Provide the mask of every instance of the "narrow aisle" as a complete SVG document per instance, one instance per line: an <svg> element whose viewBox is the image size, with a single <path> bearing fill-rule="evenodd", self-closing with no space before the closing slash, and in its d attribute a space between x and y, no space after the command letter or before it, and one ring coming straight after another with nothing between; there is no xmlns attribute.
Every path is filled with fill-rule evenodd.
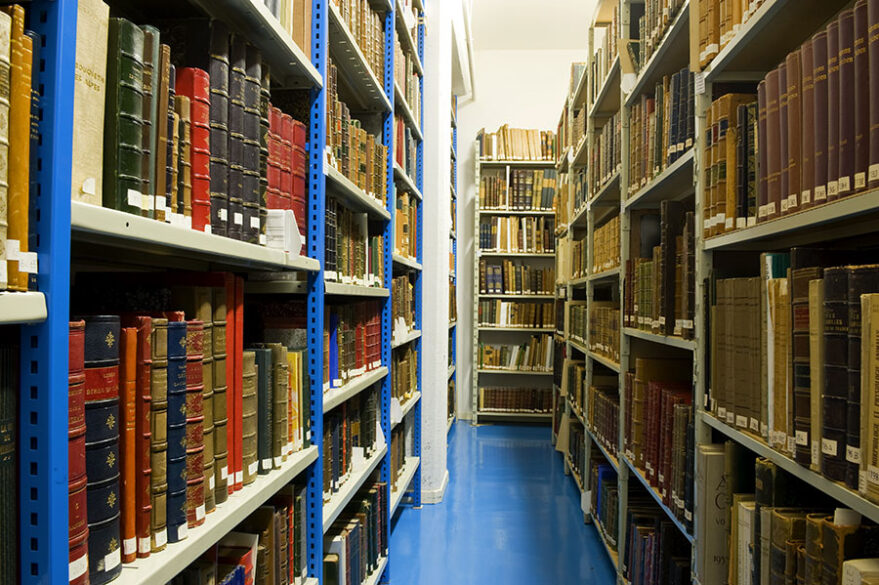
<svg viewBox="0 0 879 585"><path fill-rule="evenodd" d="M392 535L393 563L391 570L391 585L478 585L494 583L509 585L556 585L565 584L614 585L614 570L593 526L584 524L580 508L579 493L572 479L564 475L562 457L551 448L549 427L502 425L473 426L459 422L453 432L449 453L450 481L443 504L425 505L421 511L402 510Z"/></svg>

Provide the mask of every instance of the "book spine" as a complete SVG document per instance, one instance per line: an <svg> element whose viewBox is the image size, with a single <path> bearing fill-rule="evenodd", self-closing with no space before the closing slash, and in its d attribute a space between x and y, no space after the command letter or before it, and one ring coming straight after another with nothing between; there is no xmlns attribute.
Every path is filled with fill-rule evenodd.
<svg viewBox="0 0 879 585"><path fill-rule="evenodd" d="M786 59L787 93L787 118L782 120L783 126L782 131L787 133L787 190L781 193L786 200L788 212L793 212L799 210L801 187L801 160L802 138L801 81L801 50L796 50L788 55Z"/></svg>
<svg viewBox="0 0 879 585"><path fill-rule="evenodd" d="M870 96L879 96L879 74L875 68L879 63L879 0L868 0L867 15L868 26L867 33L867 44L869 67L869 79L868 83ZM875 188L879 183L879 99L869 99L869 151L868 184L870 188Z"/></svg>
<svg viewBox="0 0 879 585"><path fill-rule="evenodd" d="M207 231L206 227L210 225L211 212L210 189L210 169L211 103L210 82L208 73L202 69L192 68L183 68L177 71L176 90L178 96L185 96L189 98L191 123L190 131L191 155L191 206L192 228L198 231Z"/></svg>
<svg viewBox="0 0 879 585"><path fill-rule="evenodd" d="M165 549L168 541L167 524L167 491L168 485L167 466L168 432L167 424L168 416L168 320L164 318L152 318L150 324L150 349L151 353L150 374L150 500L150 552L158 552Z"/></svg>
<svg viewBox="0 0 879 585"><path fill-rule="evenodd" d="M854 184L855 160L857 152L855 147L856 127L856 103L855 96L857 91L856 84L857 80L854 51L855 38L854 23L854 11L850 9L842 12L839 17L839 43L838 47L839 75L839 93L838 116L839 131L838 152L837 189L838 197L845 197L854 191Z"/></svg>
<svg viewBox="0 0 879 585"><path fill-rule="evenodd" d="M186 321L186 520L188 529L203 525L206 513L205 458L205 419L204 396L205 387L204 376L205 322L195 319Z"/></svg>
<svg viewBox="0 0 879 585"><path fill-rule="evenodd" d="M88 574L88 562L85 541L88 535L87 504L86 491L87 487L85 441L86 426L85 407L84 338L85 321L71 321L69 326L68 461L69 501L68 507L70 550L69 559L71 564L70 582L79 585L85 584ZM13 347L5 345L0 348L0 359L4 374L0 392L0 443L0 469L9 497L0 499L4 504L0 509L0 530L12 547L11 553L16 554L14 533L7 531L7 527L14 527L17 505L14 489L15 460L14 455L16 420L17 385L13 385L13 378L5 372L16 372ZM0 576L16 581L15 564L11 563L0 571Z"/></svg>
<svg viewBox="0 0 879 585"><path fill-rule="evenodd" d="M121 334L119 346L120 354L119 394L120 402L119 406L120 420L123 426L120 430L122 512L121 516L122 562L126 563L134 561L137 555L136 519L137 515L136 496L137 470L136 461L137 441L136 430L137 360L137 329L132 327L121 328Z"/></svg>
<svg viewBox="0 0 879 585"><path fill-rule="evenodd" d="M146 217L155 217L155 201L156 161L157 153L153 146L157 139L158 112L156 108L159 73L157 69L160 65L160 32L153 26L142 26L144 40L143 53L142 92L142 112L141 143L142 161L141 180L142 205L141 214Z"/></svg>
<svg viewBox="0 0 879 585"><path fill-rule="evenodd" d="M854 158L852 188L853 192L863 191L867 186L867 178L869 163L869 136L870 128L869 124L870 108L870 68L868 50L868 8L866 0L860 0L855 4L854 13L854 142L853 148Z"/></svg>
<svg viewBox="0 0 879 585"><path fill-rule="evenodd" d="M839 198L839 161L840 123L839 109L840 105L840 74L839 51L840 36L839 21L834 19L827 27L827 127L827 200L831 201Z"/></svg>
<svg viewBox="0 0 879 585"><path fill-rule="evenodd" d="M825 476L834 481L844 481L847 467L845 462L846 444L848 381L848 335L849 331L847 298L848 292L848 272L846 267L827 268L824 273L824 341L825 363L824 370L825 382L822 394L823 426L822 431L822 471Z"/></svg>
<svg viewBox="0 0 879 585"><path fill-rule="evenodd" d="M800 53L801 97L801 123L800 162L799 166L800 174L800 192L799 209L808 208L812 203L812 189L814 178L814 170L813 161L815 146L815 132L813 120L815 94L814 89L814 75L813 40L808 40L803 43Z"/></svg>
<svg viewBox="0 0 879 585"><path fill-rule="evenodd" d="M814 99L813 121L814 137L814 148L813 165L814 169L813 192L813 204L820 204L826 202L828 187L828 150L829 146L828 117L829 95L828 72L828 35L826 31L822 31L813 36L813 67Z"/></svg>

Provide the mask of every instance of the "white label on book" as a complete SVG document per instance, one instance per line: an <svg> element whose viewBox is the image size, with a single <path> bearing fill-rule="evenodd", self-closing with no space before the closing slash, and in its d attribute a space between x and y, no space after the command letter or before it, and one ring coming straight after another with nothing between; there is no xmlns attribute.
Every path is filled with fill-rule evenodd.
<svg viewBox="0 0 879 585"><path fill-rule="evenodd" d="M736 219L736 226L735 224L736 229L742 229L746 227L747 227L747 218L741 217L737 218Z"/></svg>
<svg viewBox="0 0 879 585"><path fill-rule="evenodd" d="M212 234L212 229L210 224L205 224L204 229L204 233L209 234L209 235Z"/></svg>
<svg viewBox="0 0 879 585"><path fill-rule="evenodd" d="M260 245L265 246L267 245L267 238L266 234L261 233L259 236L258 240Z"/></svg>
<svg viewBox="0 0 879 585"><path fill-rule="evenodd" d="M213 491L215 488L215 476L216 475L212 474L208 477L208 482L209 490Z"/></svg>
<svg viewBox="0 0 879 585"><path fill-rule="evenodd" d="M177 539L182 540L188 537L188 526L185 522L177 527Z"/></svg>
<svg viewBox="0 0 879 585"><path fill-rule="evenodd" d="M228 217L226 208L222 208L218 209L218 216L221 221L227 221L227 217Z"/></svg>
<svg viewBox="0 0 879 585"><path fill-rule="evenodd" d="M846 461L856 464L860 464L861 460L861 455L860 448L847 445L846 448Z"/></svg>
<svg viewBox="0 0 879 585"><path fill-rule="evenodd" d="M735 420L735 416L733 412L728 410L727 414L726 419L727 424L732 425L734 424Z"/></svg>
<svg viewBox="0 0 879 585"><path fill-rule="evenodd" d="M822 438L822 443L821 447L822 453L831 456L837 456L837 442L826 438Z"/></svg>
<svg viewBox="0 0 879 585"><path fill-rule="evenodd" d="M757 218L753 216L751 216L747 218L747 227L753 227L757 225Z"/></svg>
<svg viewBox="0 0 879 585"><path fill-rule="evenodd" d="M822 201L826 200L827 194L827 186L816 186L814 190L815 194L814 201Z"/></svg>
<svg viewBox="0 0 879 585"><path fill-rule="evenodd" d="M19 252L19 271L28 274L38 274L38 258L36 252Z"/></svg>
<svg viewBox="0 0 879 585"><path fill-rule="evenodd" d="M103 571L109 571L113 569L118 566L121 562L121 552L119 548L115 548L113 551L105 555L103 563Z"/></svg>
<svg viewBox="0 0 879 585"><path fill-rule="evenodd" d="M283 461L283 456L277 456L273 458L273 464L275 468L279 468L282 465ZM285 456L288 453L287 446L284 446L283 452Z"/></svg>
<svg viewBox="0 0 879 585"><path fill-rule="evenodd" d="M694 90L696 95L701 95L705 93L706 89L705 81L705 77L703 73L697 72L694 76L695 85Z"/></svg>
<svg viewBox="0 0 879 585"><path fill-rule="evenodd" d="M137 539L138 553L145 554L150 553L151 549L150 537L142 537Z"/></svg>
<svg viewBox="0 0 879 585"><path fill-rule="evenodd" d="M820 461L820 443L817 439L812 441L811 446L811 465L815 466L819 465Z"/></svg>
<svg viewBox="0 0 879 585"><path fill-rule="evenodd" d="M736 426L742 428L748 428L748 417L741 415L736 415Z"/></svg>
<svg viewBox="0 0 879 585"><path fill-rule="evenodd" d="M734 218L729 217L725 219L725 229L730 230L734 227Z"/></svg>
<svg viewBox="0 0 879 585"><path fill-rule="evenodd" d="M96 179L93 177L87 177L83 182L80 189L81 193L91 195L96 195Z"/></svg>
<svg viewBox="0 0 879 585"><path fill-rule="evenodd" d="M839 185L837 180L833 180L828 182L827 187L827 193L828 197L837 195L839 192Z"/></svg>
<svg viewBox="0 0 879 585"><path fill-rule="evenodd" d="M850 190L851 186L851 179L849 176L845 176L839 178L837 182L838 188L838 193L846 193Z"/></svg>
<svg viewBox="0 0 879 585"><path fill-rule="evenodd" d="M270 471L273 467L273 461L270 457L261 461L261 466L263 470Z"/></svg>
<svg viewBox="0 0 879 585"><path fill-rule="evenodd" d="M660 327L665 326L665 324L666 320L664 316L660 317L659 316L658 323Z"/></svg>
<svg viewBox="0 0 879 585"><path fill-rule="evenodd" d="M127 555L132 554L136 554L137 550L137 540L136 536L131 538L125 539L123 541L123 554Z"/></svg>
<svg viewBox="0 0 879 585"><path fill-rule="evenodd" d="M866 173L862 172L854 174L854 187L857 191L866 187Z"/></svg>
<svg viewBox="0 0 879 585"><path fill-rule="evenodd" d="M72 581L84 575L88 570L88 554L84 554L69 563L69 581Z"/></svg>
<svg viewBox="0 0 879 585"><path fill-rule="evenodd" d="M235 212L233 215L233 223L236 225L243 225L243 214L240 212Z"/></svg>
<svg viewBox="0 0 879 585"><path fill-rule="evenodd" d="M260 222L259 217L250 217L250 227L253 229L259 229L260 225Z"/></svg>
<svg viewBox="0 0 879 585"><path fill-rule="evenodd" d="M725 420L726 418L726 412L727 412L725 407L718 407L717 410L717 415L719 419Z"/></svg>
<svg viewBox="0 0 879 585"><path fill-rule="evenodd" d="M238 484L242 483L243 479L243 470L239 471L234 472L234 483Z"/></svg>
<svg viewBox="0 0 879 585"><path fill-rule="evenodd" d="M167 532L165 528L155 533L153 536L155 543L156 548L164 547L167 543Z"/></svg>
<svg viewBox="0 0 879 585"><path fill-rule="evenodd" d="M129 206L135 207L142 210L143 204L143 195L139 191L132 189L127 189L127 202Z"/></svg>
<svg viewBox="0 0 879 585"><path fill-rule="evenodd" d="M664 483L664 475L660 473L658 476L658 480L660 483Z"/></svg>
<svg viewBox="0 0 879 585"><path fill-rule="evenodd" d="M704 219L703 222L703 229L705 230L709 230L711 226L711 223L709 219Z"/></svg>
<svg viewBox="0 0 879 585"><path fill-rule="evenodd" d="M220 472L221 480L226 480L228 476L228 468L229 467L225 466L220 469Z"/></svg>
<svg viewBox="0 0 879 585"><path fill-rule="evenodd" d="M645 464L645 468L652 474L653 474L653 470L652 466L650 462L646 462Z"/></svg>
<svg viewBox="0 0 879 585"><path fill-rule="evenodd" d="M149 210L154 210L155 206L155 196L147 194L143 194L143 209Z"/></svg>
<svg viewBox="0 0 879 585"><path fill-rule="evenodd" d="M872 164L869 166L868 173L869 181L871 182L879 180L879 164Z"/></svg>
<svg viewBox="0 0 879 585"><path fill-rule="evenodd" d="M801 203L805 205L811 202L811 190L805 190L801 192L800 199Z"/></svg>
<svg viewBox="0 0 879 585"><path fill-rule="evenodd" d="M252 476L253 475L257 474L259 466L258 460L253 462L248 465L248 474Z"/></svg>
<svg viewBox="0 0 879 585"><path fill-rule="evenodd" d="M196 521L200 521L204 519L205 517L205 504L200 504L202 505L197 506L195 510L195 513Z"/></svg>
<svg viewBox="0 0 879 585"><path fill-rule="evenodd" d="M794 453L796 449L796 444L795 437L791 436L787 436L786 439L787 439L786 444L787 442L787 451L790 453Z"/></svg>
<svg viewBox="0 0 879 585"><path fill-rule="evenodd" d="M7 260L19 260L20 252L20 244L19 240L15 239L6 239L6 256Z"/></svg>
<svg viewBox="0 0 879 585"><path fill-rule="evenodd" d="M871 465L867 465L867 478L870 483L879 483L879 467Z"/></svg>
<svg viewBox="0 0 879 585"><path fill-rule="evenodd" d="M759 421L755 418L751 417L750 420L750 430L755 433L759 433Z"/></svg>
<svg viewBox="0 0 879 585"><path fill-rule="evenodd" d="M685 510L684 515L685 515L685 519L689 522L692 522L693 518L692 512L689 510Z"/></svg>
<svg viewBox="0 0 879 585"><path fill-rule="evenodd" d="M788 211L789 207L789 203L788 199L784 198L782 198L780 203L781 211L782 213L786 213Z"/></svg>
<svg viewBox="0 0 879 585"><path fill-rule="evenodd" d="M796 445L799 446L808 446L809 442L808 437L808 431L797 430L795 433Z"/></svg>
<svg viewBox="0 0 879 585"><path fill-rule="evenodd" d="M591 489L581 493L581 509L584 514L591 514Z"/></svg>
<svg viewBox="0 0 879 585"><path fill-rule="evenodd" d="M768 427L767 423L761 421L760 426L760 435L765 438L768 434Z"/></svg>

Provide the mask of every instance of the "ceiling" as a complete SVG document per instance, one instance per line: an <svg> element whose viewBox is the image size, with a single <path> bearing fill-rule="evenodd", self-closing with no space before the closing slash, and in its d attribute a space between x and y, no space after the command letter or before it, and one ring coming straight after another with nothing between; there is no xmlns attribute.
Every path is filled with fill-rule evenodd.
<svg viewBox="0 0 879 585"><path fill-rule="evenodd" d="M595 0L472 0L472 31L475 50L561 50L586 48L588 23L594 12Z"/></svg>

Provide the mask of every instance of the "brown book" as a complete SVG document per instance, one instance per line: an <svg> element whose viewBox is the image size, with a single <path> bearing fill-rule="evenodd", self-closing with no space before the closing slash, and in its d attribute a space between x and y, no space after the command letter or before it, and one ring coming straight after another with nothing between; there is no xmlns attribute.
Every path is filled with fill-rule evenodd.
<svg viewBox="0 0 879 585"><path fill-rule="evenodd" d="M854 57L854 11L849 9L841 12L838 20L839 24L839 41L838 50L839 72L838 130L839 134L837 154L838 158L837 185L837 197L845 197L853 191L853 180L855 161L855 85L856 81Z"/></svg>
<svg viewBox="0 0 879 585"><path fill-rule="evenodd" d="M813 163L815 139L815 131L813 122L814 104L814 86L813 41L810 39L804 42L800 50L800 110L801 122L799 126L800 138L800 158L798 167L800 178L800 193L798 209L804 209L811 206L813 197L812 188L814 177L814 168Z"/></svg>
<svg viewBox="0 0 879 585"><path fill-rule="evenodd" d="M168 543L167 524L167 453L168 371L168 349L167 344L168 320L164 318L152 318L151 323L151 364L150 368L151 384L150 400L151 410L151 474L150 478L151 492L151 552L162 551Z"/></svg>
<svg viewBox="0 0 879 585"><path fill-rule="evenodd" d="M137 514L136 498L137 466L136 450L138 445L136 427L137 329L133 327L123 327L121 331L120 346L119 409L122 420L120 436L120 478L122 499L121 510L122 561L127 563L135 560L137 551L136 518Z"/></svg>
<svg viewBox="0 0 879 585"><path fill-rule="evenodd" d="M168 141L167 106L169 102L170 80L170 47L166 44L162 44L160 48L160 62L158 66L159 81L158 88L158 96L154 96L158 100L160 114L157 121L156 142L152 147L155 154L157 168L156 177L156 182L154 186L155 204L155 219L162 222L169 220L169 209L167 177L165 170L165 154L168 150Z"/></svg>
<svg viewBox="0 0 879 585"><path fill-rule="evenodd" d="M821 31L813 37L813 59L814 107L813 114L814 148L813 165L815 170L813 185L813 204L820 204L826 202L828 187L828 143L829 139L828 124L828 109L829 97L828 74L828 35L826 31Z"/></svg>
<svg viewBox="0 0 879 585"><path fill-rule="evenodd" d="M795 460L803 465L809 465L811 461L811 422L810 337L809 282L823 276L823 269L819 267L794 268L791 273L791 299L792 347L794 394L794 416Z"/></svg>
<svg viewBox="0 0 879 585"><path fill-rule="evenodd" d="M825 382L822 393L823 422L822 435L822 471L825 476L834 481L844 481L846 470L845 458L846 448L848 377L848 269L844 267L833 267L825 270L824 277L824 368Z"/></svg>
<svg viewBox="0 0 879 585"><path fill-rule="evenodd" d="M789 94L787 67L786 62L782 62L778 67L779 102L778 111L778 153L779 177L778 181L779 203L780 216L789 213L789 169L788 126Z"/></svg>
<svg viewBox="0 0 879 585"><path fill-rule="evenodd" d="M801 87L801 50L795 50L788 55L786 59L787 91L787 117L782 119L784 126L781 132L787 132L787 190L782 193L782 197L786 199L786 207L788 212L796 211L799 207L801 188L801 172L802 126Z"/></svg>
<svg viewBox="0 0 879 585"><path fill-rule="evenodd" d="M840 36L839 25L839 20L834 20L829 23L827 30L827 124L828 131L827 140L827 199L831 201L837 199L839 195L838 186L839 160L840 120L839 111L840 105L840 86L839 41Z"/></svg>
<svg viewBox="0 0 879 585"><path fill-rule="evenodd" d="M873 34L879 25L879 0L868 0L867 14L868 24L868 60L870 65L869 82L869 96L874 96L869 101L869 151L868 184L871 189L879 184L879 100L874 98L879 95L879 74L876 74L876 67L879 67L879 35Z"/></svg>
<svg viewBox="0 0 879 585"><path fill-rule="evenodd" d="M854 128L854 159L852 192L858 192L864 190L867 185L867 174L869 163L869 152L870 78L870 71L868 53L868 19L867 0L857 0L854 9Z"/></svg>
<svg viewBox="0 0 879 585"><path fill-rule="evenodd" d="M759 160L757 181L758 207L757 222L766 221L769 217L768 168L767 128L768 90L767 80L763 79L758 85L758 138L757 142L759 146L758 155Z"/></svg>
<svg viewBox="0 0 879 585"><path fill-rule="evenodd" d="M767 170L766 174L767 188L767 201L763 219L773 219L779 216L781 209L781 149L780 132L781 127L780 116L780 70L776 68L767 74L766 79L767 108L766 121L766 142L760 142L762 151L765 146L767 161Z"/></svg>

